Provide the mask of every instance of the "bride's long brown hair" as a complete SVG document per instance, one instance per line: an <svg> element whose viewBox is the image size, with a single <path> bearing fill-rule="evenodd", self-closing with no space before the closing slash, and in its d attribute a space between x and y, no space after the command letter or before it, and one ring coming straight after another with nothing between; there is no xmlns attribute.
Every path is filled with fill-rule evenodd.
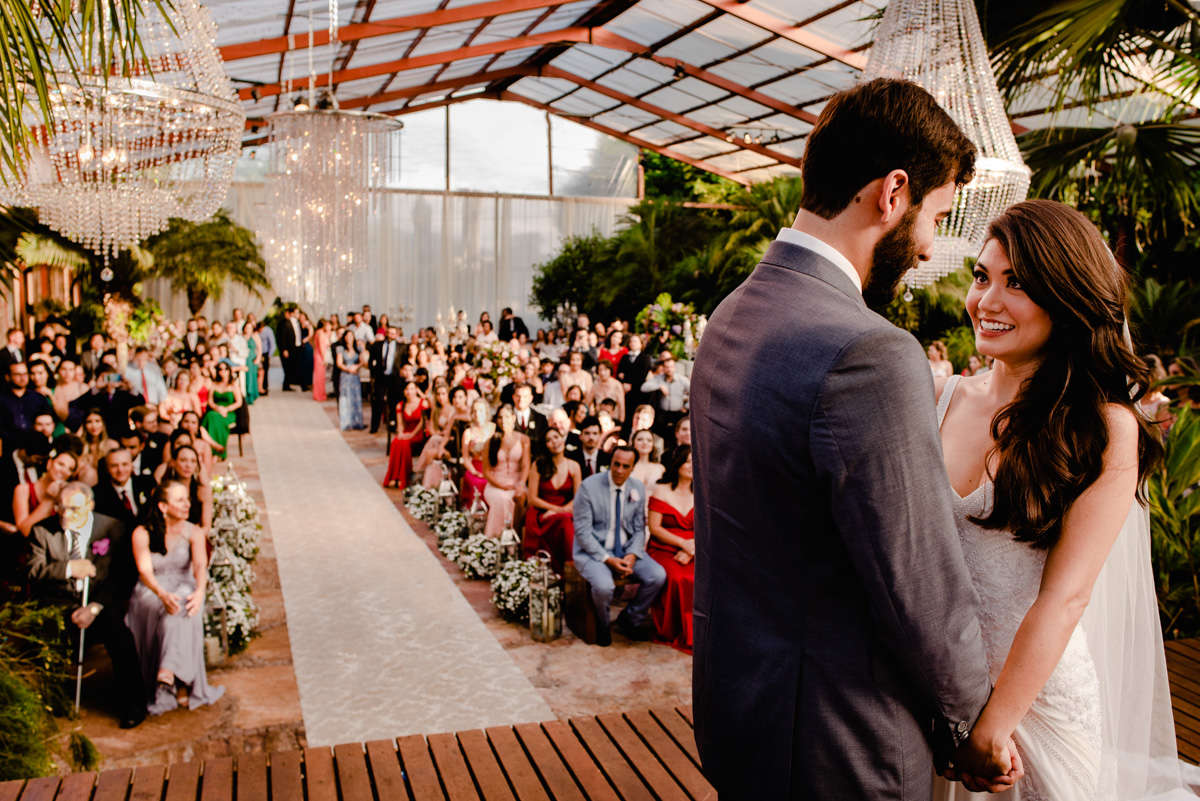
<svg viewBox="0 0 1200 801"><path fill-rule="evenodd" d="M995 445L994 506L988 515L973 520L984 527L1011 530L1016 540L1048 549L1059 540L1064 516L1078 497L1099 478L1109 437L1106 416L1106 404L1117 404L1132 411L1139 423L1139 500L1144 502L1144 480L1162 458L1163 450L1156 430L1134 406L1150 384L1149 368L1126 340L1126 277L1097 229L1080 211L1049 200L1029 200L1013 206L990 224L986 238L995 239L1004 250L1025 293L1051 318L1051 332L1037 370L1024 382L1015 399L1000 410L990 423Z"/></svg>

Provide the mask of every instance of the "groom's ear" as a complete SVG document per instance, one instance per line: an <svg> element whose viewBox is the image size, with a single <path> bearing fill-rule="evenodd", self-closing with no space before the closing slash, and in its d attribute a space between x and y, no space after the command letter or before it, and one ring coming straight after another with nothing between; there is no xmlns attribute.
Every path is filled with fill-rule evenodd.
<svg viewBox="0 0 1200 801"><path fill-rule="evenodd" d="M906 171L898 169L890 172L882 179L878 199L878 209L881 216L880 222L885 225L889 225L907 211L910 199L910 180Z"/></svg>

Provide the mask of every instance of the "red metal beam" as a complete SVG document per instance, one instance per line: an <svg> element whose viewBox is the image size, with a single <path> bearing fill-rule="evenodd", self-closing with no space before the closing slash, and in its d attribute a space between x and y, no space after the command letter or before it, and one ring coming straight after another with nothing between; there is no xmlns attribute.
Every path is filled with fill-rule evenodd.
<svg viewBox="0 0 1200 801"><path fill-rule="evenodd" d="M732 16L804 47L814 52L828 57L859 70L864 69L867 57L832 42L799 25L794 25L739 0L699 0L707 5L720 10Z"/></svg>
<svg viewBox="0 0 1200 801"><path fill-rule="evenodd" d="M726 132L714 127L631 96L552 66L541 68L540 77L555 78L572 82L622 103L635 107L666 120L718 139L723 139L727 136ZM752 143L742 143L741 148L799 168L803 160L773 150L763 145Z"/></svg>
<svg viewBox="0 0 1200 801"><path fill-rule="evenodd" d="M743 177L717 168L702 161L674 152L669 149L626 134L588 119L570 116L552 107L511 91L505 91L500 94L500 100L520 102L593 129L612 137L620 139L636 146L656 152L664 156L693 166L743 185L748 185L749 181Z"/></svg>
<svg viewBox="0 0 1200 801"><path fill-rule="evenodd" d="M490 2L478 3L426 13L351 24L338 29L338 41L345 43L412 30L541 8L560 6L575 0L491 0ZM229 45L219 48L222 58L229 61L308 48L308 33L288 35L285 27L285 36ZM329 44L328 30L313 32L313 46L320 46Z"/></svg>
<svg viewBox="0 0 1200 801"><path fill-rule="evenodd" d="M402 71L519 49L553 43L589 43L592 37L592 29L575 27L533 35L418 56L356 68L317 75L313 85L319 87ZM251 98L254 91L262 98L280 94L283 90L282 84L276 83L238 90L239 97L244 100Z"/></svg>

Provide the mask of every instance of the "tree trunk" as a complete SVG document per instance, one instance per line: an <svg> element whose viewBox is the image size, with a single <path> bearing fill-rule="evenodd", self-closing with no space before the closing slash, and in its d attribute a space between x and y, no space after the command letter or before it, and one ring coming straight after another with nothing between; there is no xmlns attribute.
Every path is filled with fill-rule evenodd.
<svg viewBox="0 0 1200 801"><path fill-rule="evenodd" d="M190 288L187 291L189 309L193 317L200 312L207 300L208 294L204 289Z"/></svg>

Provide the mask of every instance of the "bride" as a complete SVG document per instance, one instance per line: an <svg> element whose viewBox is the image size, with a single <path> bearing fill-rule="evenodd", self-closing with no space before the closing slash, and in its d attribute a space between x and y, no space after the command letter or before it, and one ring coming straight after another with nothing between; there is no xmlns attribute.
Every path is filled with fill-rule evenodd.
<svg viewBox="0 0 1200 801"><path fill-rule="evenodd" d="M1190 796L1182 788L1149 555L1149 529L1143 483L1160 462L1163 450L1152 426L1134 407L1149 384L1148 370L1124 336L1125 280L1097 229L1080 212L1051 201L1032 200L1013 206L991 224L966 301L980 354L995 357L994 369L978 376L938 379L938 416L947 471L956 495L955 512L967 562L980 598L982 628L994 690L970 737L977 746L1015 741L1026 776L1000 798L1024 801L1082 801ZM945 800L972 797L961 786L940 781L934 795Z"/></svg>

